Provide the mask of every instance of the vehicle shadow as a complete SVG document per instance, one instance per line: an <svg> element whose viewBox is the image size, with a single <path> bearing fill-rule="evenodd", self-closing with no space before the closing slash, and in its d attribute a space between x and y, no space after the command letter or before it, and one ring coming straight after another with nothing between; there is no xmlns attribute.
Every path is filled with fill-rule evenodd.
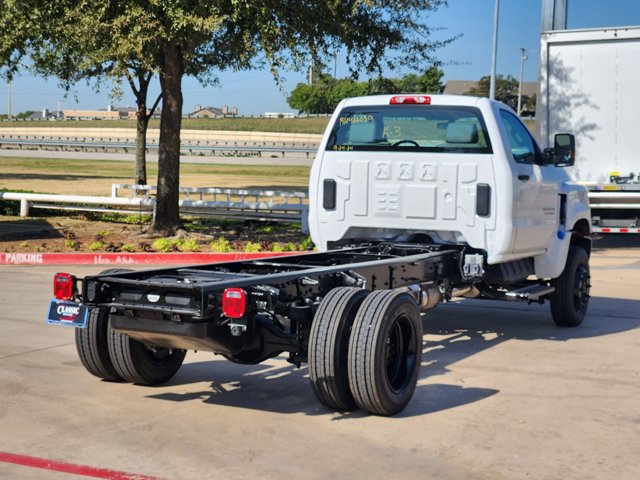
<svg viewBox="0 0 640 480"><path fill-rule="evenodd" d="M577 328L560 328L553 325L547 305L527 305L477 300L467 300L439 306L422 317L425 339L420 381L413 398L407 408L395 417L402 418L428 414L480 401L499 393L496 389L464 387L442 383L424 383L436 375L445 375L439 381L445 381L451 365L510 340L534 340L563 341L614 334L640 327L640 321L636 313L640 308L640 301L594 297L584 324ZM149 395L149 398L178 402L199 401L207 404L261 410L282 414L299 413L310 415L331 415L332 419L360 418L369 415L361 411L336 413L320 405L310 388L307 368L296 369L286 361L284 354L260 365L238 365L217 357L211 361L187 362L172 380L161 387L164 392ZM185 385L193 385L193 390L185 391Z"/></svg>

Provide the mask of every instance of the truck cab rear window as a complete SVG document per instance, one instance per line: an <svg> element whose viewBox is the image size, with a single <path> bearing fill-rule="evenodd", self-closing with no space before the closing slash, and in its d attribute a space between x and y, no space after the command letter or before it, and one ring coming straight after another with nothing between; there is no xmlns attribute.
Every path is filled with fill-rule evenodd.
<svg viewBox="0 0 640 480"><path fill-rule="evenodd" d="M479 109L471 107L466 107L411 105L385 105L379 106L348 107L342 110L333 127L326 149L332 151L414 151L460 153L492 153L489 137Z"/></svg>

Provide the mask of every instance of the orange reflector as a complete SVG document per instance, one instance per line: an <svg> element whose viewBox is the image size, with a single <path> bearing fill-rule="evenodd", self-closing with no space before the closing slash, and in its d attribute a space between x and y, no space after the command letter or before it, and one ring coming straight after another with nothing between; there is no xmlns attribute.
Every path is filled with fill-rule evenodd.
<svg viewBox="0 0 640 480"><path fill-rule="evenodd" d="M431 102L431 98L428 96L395 96L390 99L390 104L418 104L429 105Z"/></svg>
<svg viewBox="0 0 640 480"><path fill-rule="evenodd" d="M56 299L63 300L69 300L73 298L74 286L74 280L73 276L67 273L56 273L54 277L54 285L53 283L54 296Z"/></svg>
<svg viewBox="0 0 640 480"><path fill-rule="evenodd" d="M222 305L223 314L229 318L240 318L244 316L246 307L246 292L240 288L226 288L223 294Z"/></svg>

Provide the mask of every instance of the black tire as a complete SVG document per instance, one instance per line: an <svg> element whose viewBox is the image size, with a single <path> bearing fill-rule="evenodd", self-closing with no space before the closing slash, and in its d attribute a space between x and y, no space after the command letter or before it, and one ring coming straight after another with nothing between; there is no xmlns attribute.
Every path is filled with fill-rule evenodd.
<svg viewBox="0 0 640 480"><path fill-rule="evenodd" d="M350 341L349 356L349 374L350 388L356 402L360 408L374 414L383 415L392 415L404 409L409 402L415 390L422 357L422 328L419 310L414 300L408 293L395 290L380 290L369 295L362 304L356 316Z"/></svg>
<svg viewBox="0 0 640 480"><path fill-rule="evenodd" d="M109 315L109 308L90 308L87 327L83 329L76 329L75 334L75 341L78 354L83 365L88 372L97 377L109 381L122 381L123 379L116 370L110 358L108 345ZM131 270L121 269L108 269L100 273L103 275L126 272Z"/></svg>
<svg viewBox="0 0 640 480"><path fill-rule="evenodd" d="M348 375L348 362L349 340L354 319L361 304L368 294L366 290L348 287L340 287L332 290L325 296L316 313L311 328L309 343L309 376L312 389L318 400L328 408L340 411L350 411L356 409L357 405L350 391Z"/></svg>
<svg viewBox="0 0 640 480"><path fill-rule="evenodd" d="M88 323L86 328L77 328L75 331L75 338L76 348L80 359L83 365L88 372L97 377L109 381L122 381L123 379L118 373L114 367L109 354L108 341L108 336L109 308L91 308L89 311Z"/></svg>
<svg viewBox="0 0 640 480"><path fill-rule="evenodd" d="M569 250L565 268L561 276L552 282L555 290L550 297L550 304L552 316L556 325L563 327L575 327L581 324L585 316L589 301L590 280L589 257L585 249L577 245L572 245Z"/></svg>
<svg viewBox="0 0 640 480"><path fill-rule="evenodd" d="M110 356L116 371L126 381L142 385L157 385L165 382L174 376L182 364L186 354L186 350L147 346L142 343L132 339L126 335L109 329L108 343Z"/></svg>

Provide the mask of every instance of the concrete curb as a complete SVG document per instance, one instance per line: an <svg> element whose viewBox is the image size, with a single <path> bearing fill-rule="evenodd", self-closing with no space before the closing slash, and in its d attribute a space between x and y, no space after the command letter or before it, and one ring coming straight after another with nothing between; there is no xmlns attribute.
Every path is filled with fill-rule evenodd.
<svg viewBox="0 0 640 480"><path fill-rule="evenodd" d="M309 252L271 252L249 253L240 252L236 253L98 253L0 253L0 265L140 265L171 264L202 264L266 258L283 256Z"/></svg>

